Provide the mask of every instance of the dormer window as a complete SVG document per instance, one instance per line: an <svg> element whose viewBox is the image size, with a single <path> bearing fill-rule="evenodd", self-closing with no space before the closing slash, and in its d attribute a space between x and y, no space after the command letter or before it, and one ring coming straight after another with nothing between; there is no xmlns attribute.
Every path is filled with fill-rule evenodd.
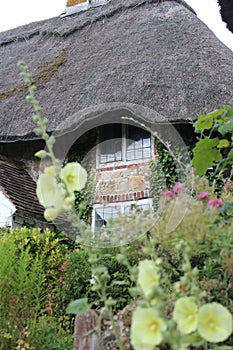
<svg viewBox="0 0 233 350"><path fill-rule="evenodd" d="M122 124L112 124L110 125L103 125L99 130L99 145L97 151L97 167L102 167L107 164L111 163L120 162L126 163L131 162L135 163L136 162L146 161L150 159L153 155L153 148L152 146L153 142L151 134L147 131L143 129L130 125Z"/></svg>

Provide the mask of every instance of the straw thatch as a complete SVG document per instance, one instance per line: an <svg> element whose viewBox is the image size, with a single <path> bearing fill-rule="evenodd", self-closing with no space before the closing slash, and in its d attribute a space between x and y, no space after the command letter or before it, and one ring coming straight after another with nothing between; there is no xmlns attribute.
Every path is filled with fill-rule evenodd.
<svg viewBox="0 0 233 350"><path fill-rule="evenodd" d="M106 114L109 109L121 107L127 115L128 104L132 104L140 111L139 105L150 109L148 119L151 123L155 122L159 112L167 120L174 122L193 120L202 112L207 112L226 104L233 104L232 54L196 16L192 9L181 0L113 0L106 5L64 18L58 17L34 23L0 33L0 85L1 141L6 142L22 139L36 138L33 132L34 124L31 117L32 107L25 100L27 90L21 78L16 64L20 60L24 60L28 66L37 89L36 95L43 109L43 116L49 118L49 127L51 131L63 127L63 122L72 120L72 116L76 113L84 124L92 120L94 126L102 123L97 111L101 110L101 115ZM107 117L110 123L114 121L114 114ZM146 121L147 115L141 117ZM91 109L91 118L88 117Z"/></svg>
<svg viewBox="0 0 233 350"><path fill-rule="evenodd" d="M218 3L220 7L220 11L222 19L227 25L227 27L232 33L233 31L233 0L218 0Z"/></svg>

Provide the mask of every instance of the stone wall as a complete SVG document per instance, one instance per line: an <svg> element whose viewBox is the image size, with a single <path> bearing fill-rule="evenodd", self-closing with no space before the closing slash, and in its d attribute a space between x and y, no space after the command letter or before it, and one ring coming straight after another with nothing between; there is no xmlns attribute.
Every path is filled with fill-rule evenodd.
<svg viewBox="0 0 233 350"><path fill-rule="evenodd" d="M95 170L94 180L96 184L96 190L94 202L97 203L106 201L107 202L111 202L124 201L143 198L149 198L149 193L150 183L149 178L151 173L150 168L148 162L143 162L143 163L123 165L119 165L111 166L104 168L92 170L94 172Z"/></svg>

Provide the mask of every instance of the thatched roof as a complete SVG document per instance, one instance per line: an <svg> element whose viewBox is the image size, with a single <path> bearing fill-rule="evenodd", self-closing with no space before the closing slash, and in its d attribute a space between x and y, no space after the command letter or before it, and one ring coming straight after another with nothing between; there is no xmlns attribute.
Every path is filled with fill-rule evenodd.
<svg viewBox="0 0 233 350"><path fill-rule="evenodd" d="M218 0L218 3L220 7L220 11L222 19L227 25L227 27L232 33L233 31L233 0Z"/></svg>
<svg viewBox="0 0 233 350"><path fill-rule="evenodd" d="M72 116L77 112L80 119L86 126L92 120L94 125L101 124L101 119L95 109L101 110L101 115L107 111L111 105L120 106L127 112L128 104L139 105L161 114L168 120L178 122L195 119L201 112L207 112L226 104L233 104L232 54L198 18L189 6L182 0L113 0L106 5L64 18L58 17L34 23L0 33L0 90L1 138L2 142L36 137L33 133L34 124L31 117L32 108L25 98L27 92L16 65L19 60L24 60L28 66L33 80L37 87L36 95L43 109L43 116L48 118L50 130L59 129L64 121L72 120ZM156 121L157 114L149 113L148 120L152 123ZM114 122L114 114L106 117L110 122ZM147 119L147 114L142 119Z"/></svg>

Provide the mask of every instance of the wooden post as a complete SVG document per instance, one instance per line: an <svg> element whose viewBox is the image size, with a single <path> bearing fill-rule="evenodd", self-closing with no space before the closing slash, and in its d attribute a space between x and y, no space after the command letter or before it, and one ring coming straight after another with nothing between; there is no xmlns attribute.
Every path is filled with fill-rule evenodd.
<svg viewBox="0 0 233 350"><path fill-rule="evenodd" d="M95 310L91 310L85 314L78 316L77 315L75 319L74 340L74 350L95 350L99 347L100 339L100 332L95 332L87 336L85 336L86 333L90 331L97 326L98 313Z"/></svg>

